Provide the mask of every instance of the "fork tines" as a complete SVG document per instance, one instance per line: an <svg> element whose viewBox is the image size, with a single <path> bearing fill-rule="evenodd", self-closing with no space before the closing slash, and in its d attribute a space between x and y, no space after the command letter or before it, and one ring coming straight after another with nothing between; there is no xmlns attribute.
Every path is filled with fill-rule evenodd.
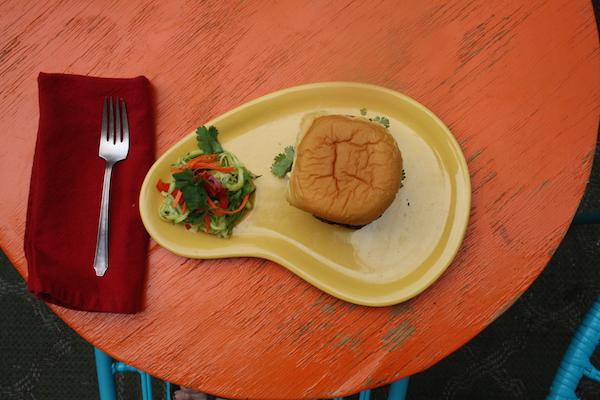
<svg viewBox="0 0 600 400"><path fill-rule="evenodd" d="M104 97L104 106L102 124L102 132L106 132L108 136L103 138L105 140L112 143L123 142L127 142L129 139L129 132L128 119L125 101L121 98L116 98L113 106L113 97Z"/></svg>

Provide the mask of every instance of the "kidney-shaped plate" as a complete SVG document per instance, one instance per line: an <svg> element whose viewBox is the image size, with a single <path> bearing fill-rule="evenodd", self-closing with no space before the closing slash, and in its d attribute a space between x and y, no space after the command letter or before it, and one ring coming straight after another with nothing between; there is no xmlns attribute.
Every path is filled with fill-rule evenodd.
<svg viewBox="0 0 600 400"><path fill-rule="evenodd" d="M377 86L355 83L333 82L299 86L273 93L250 102L206 123L218 127L221 146L237 155L249 170L261 176L255 181L257 188L252 209L236 227L229 239L221 239L201 233L195 233L159 219L157 211L163 198L155 187L159 179L170 180L170 165L197 147L195 131L186 136L157 160L146 176L140 195L141 216L146 229L156 242L173 253L190 258L258 257L274 261L325 292L352 303L371 306L386 306L407 300L430 286L444 271L456 255L464 236L470 212L471 187L466 161L457 142L449 130L433 113L417 102L397 92ZM360 115L362 109L366 109L368 118L385 117L390 120L389 130L396 139L404 159L405 178L394 202L378 220L356 231L321 222L312 216L289 205L285 198L287 179L274 176L270 171L274 157L287 146L294 145L301 117L306 113L321 110L333 113Z"/></svg>

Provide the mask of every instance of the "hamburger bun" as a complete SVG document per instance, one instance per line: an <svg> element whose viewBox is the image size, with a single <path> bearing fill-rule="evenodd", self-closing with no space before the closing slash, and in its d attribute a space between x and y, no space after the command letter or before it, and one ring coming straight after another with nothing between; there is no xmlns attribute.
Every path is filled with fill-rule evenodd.
<svg viewBox="0 0 600 400"><path fill-rule="evenodd" d="M401 185L403 164L401 153L395 140L384 125L359 116L333 115L322 113L310 113L302 119L299 132L296 140L294 162L290 173L286 196L289 203L293 206L307 212L324 221L355 228L359 228L379 218L392 203Z"/></svg>

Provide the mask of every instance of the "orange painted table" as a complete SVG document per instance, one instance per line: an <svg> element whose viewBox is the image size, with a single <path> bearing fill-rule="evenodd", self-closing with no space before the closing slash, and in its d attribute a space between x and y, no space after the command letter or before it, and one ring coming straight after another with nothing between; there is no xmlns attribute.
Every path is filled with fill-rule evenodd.
<svg viewBox="0 0 600 400"><path fill-rule="evenodd" d="M59 316L89 342L117 358L158 377L231 398L313 398L337 396L384 384L424 370L448 355L489 325L523 293L546 265L565 234L586 186L596 142L600 101L600 56L593 7L588 0L486 1L311 1L192 2L178 1L38 1L32 4L9 0L0 5L2 50L1 56L0 185L0 244L16 268L27 279L23 242L28 186L38 120L37 73L58 72L117 77L148 76L155 89L157 148L159 155L200 125L248 101L277 90L303 84L328 81L345 81L375 84L401 92L424 104L445 122L456 137L468 162L473 189L471 217L464 242L454 262L434 285L412 300L393 306L375 308L353 305L327 295L273 262L250 258L198 261L177 256L151 242L144 311L132 316L81 312L52 307Z"/></svg>

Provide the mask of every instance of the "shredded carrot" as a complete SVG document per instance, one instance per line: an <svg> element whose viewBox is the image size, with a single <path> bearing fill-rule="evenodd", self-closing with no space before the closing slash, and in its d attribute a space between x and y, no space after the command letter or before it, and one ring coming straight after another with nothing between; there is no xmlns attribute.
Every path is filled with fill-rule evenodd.
<svg viewBox="0 0 600 400"><path fill-rule="evenodd" d="M211 198L209 197L211 196L207 196L207 204L212 208L216 208L214 209L218 208Z"/></svg>
<svg viewBox="0 0 600 400"><path fill-rule="evenodd" d="M175 207L179 204L182 199L182 192L179 190L178 189L173 202L173 207Z"/></svg>
<svg viewBox="0 0 600 400"><path fill-rule="evenodd" d="M220 171L225 172L231 172L235 171L235 167L229 167L221 166L217 159L218 156L216 155L207 154L194 158L184 165L179 168L187 168L193 170L198 170L203 169Z"/></svg>
<svg viewBox="0 0 600 400"><path fill-rule="evenodd" d="M170 169L172 173L179 173L184 171L184 169L190 169L195 171L200 170L213 170L223 172L234 172L236 168L232 167L224 167L217 163L196 163L191 167L189 163L178 167L173 167Z"/></svg>
<svg viewBox="0 0 600 400"><path fill-rule="evenodd" d="M204 154L199 156L192 159L187 163L178 167L173 167L170 169L172 173L182 173L186 168L194 171L203 170L213 170L223 172L234 172L235 168L231 166L230 167L222 166L217 160L219 156L216 154Z"/></svg>
<svg viewBox="0 0 600 400"><path fill-rule="evenodd" d="M218 209L211 210L214 214L219 215L230 214L234 214L241 211L246 205L250 194L249 192L244 198L240 206L235 210L234 210L229 211L216 208Z"/></svg>
<svg viewBox="0 0 600 400"><path fill-rule="evenodd" d="M209 213L206 213L204 219L205 224L206 228L206 232L208 235L210 228L210 217Z"/></svg>
<svg viewBox="0 0 600 400"><path fill-rule="evenodd" d="M185 213L187 210L187 205L184 201L182 204L182 214L186 214Z"/></svg>
<svg viewBox="0 0 600 400"><path fill-rule="evenodd" d="M199 160L197 159L204 160L214 160L218 158L218 154L217 154L205 153L207 154L203 154L197 157L195 157L191 160Z"/></svg>
<svg viewBox="0 0 600 400"><path fill-rule="evenodd" d="M202 164L199 164L194 167L194 170L202 169L219 171L222 172L234 172L236 168L232 167L224 167L217 163L206 163Z"/></svg>

